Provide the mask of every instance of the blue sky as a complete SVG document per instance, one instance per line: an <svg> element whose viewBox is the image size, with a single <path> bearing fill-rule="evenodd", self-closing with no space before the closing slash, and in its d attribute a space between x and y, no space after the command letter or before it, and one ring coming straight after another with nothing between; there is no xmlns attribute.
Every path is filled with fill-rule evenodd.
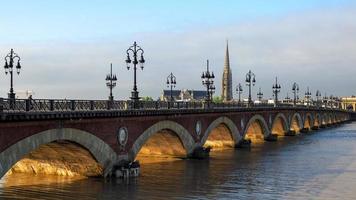
<svg viewBox="0 0 356 200"><path fill-rule="evenodd" d="M0 53L4 56L12 47L22 56L24 67L20 79L15 80L15 90L34 90L38 97L77 98L106 98L105 84L103 80L110 62L114 62L119 79L116 96L120 98L126 98L131 88L131 73L124 70L124 51L135 39L146 49L147 63L144 72L139 72L139 88L144 96L149 95L157 98L164 87L156 88L164 84L165 74L172 72L177 73L178 88L202 89L199 78L200 71L204 69L204 60L209 58L218 77L216 83L220 94L220 75L222 71L225 41L228 37L230 42L231 58L234 81L234 85L242 81L245 71L252 67L256 74L260 76L260 84L267 94L271 93L269 86L273 83L274 76L281 76L281 80L288 88L293 80L305 83L315 88L339 95L350 95L356 92L350 85L356 85L347 75L341 74L339 69L354 71L354 57L355 49L351 44L355 44L355 2L343 0L257 0L251 1L225 0L127 1L41 0L33 1L22 0L13 2L3 1L0 16ZM6 96L8 77L2 76L0 91L1 96ZM327 73L322 77L313 78L312 74L321 71ZM70 74L60 74L64 70L71 70ZM191 78L186 77L187 70L191 70ZM340 80L330 85L330 79ZM310 73L301 74L301 69Z"/></svg>

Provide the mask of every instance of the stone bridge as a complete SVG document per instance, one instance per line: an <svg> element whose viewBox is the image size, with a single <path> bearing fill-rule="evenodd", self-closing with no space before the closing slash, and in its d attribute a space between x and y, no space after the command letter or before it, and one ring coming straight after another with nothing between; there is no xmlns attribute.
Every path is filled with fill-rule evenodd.
<svg viewBox="0 0 356 200"><path fill-rule="evenodd" d="M75 143L86 149L103 168L102 175L106 176L110 174L114 166L121 161L134 161L141 152L146 153L146 157L165 154L176 154L180 156L193 156L195 151L205 146L210 146L218 148L224 146L237 147L244 141L252 140L252 147L256 143L275 140L277 136L292 135L315 130L350 120L350 112L334 109L324 109L308 107L255 107L253 108L205 108L162 109L82 111L50 112L30 112L13 110L9 112L2 111L0 125L0 177L4 176L16 163L32 152L44 145L58 141L67 141Z"/></svg>

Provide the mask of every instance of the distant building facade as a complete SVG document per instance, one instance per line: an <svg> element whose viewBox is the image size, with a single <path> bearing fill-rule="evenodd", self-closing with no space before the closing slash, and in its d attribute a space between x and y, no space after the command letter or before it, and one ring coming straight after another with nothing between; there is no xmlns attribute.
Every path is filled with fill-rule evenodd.
<svg viewBox="0 0 356 200"><path fill-rule="evenodd" d="M229 56L228 41L226 45L226 50L224 63L224 67L222 81L222 93L221 95L222 99L224 102L231 101L233 98L232 78L232 74L230 66Z"/></svg>
<svg viewBox="0 0 356 200"><path fill-rule="evenodd" d="M172 90L172 96L174 101L180 101L184 102L195 101L200 101L205 99L207 94L207 92L202 90L192 90L184 89L182 90ZM163 101L169 101L171 97L171 91L169 90L163 90L162 95L161 93L160 100Z"/></svg>
<svg viewBox="0 0 356 200"><path fill-rule="evenodd" d="M351 110L356 111L356 96L352 96L350 97L342 97L341 100L341 105L342 109L349 110Z"/></svg>

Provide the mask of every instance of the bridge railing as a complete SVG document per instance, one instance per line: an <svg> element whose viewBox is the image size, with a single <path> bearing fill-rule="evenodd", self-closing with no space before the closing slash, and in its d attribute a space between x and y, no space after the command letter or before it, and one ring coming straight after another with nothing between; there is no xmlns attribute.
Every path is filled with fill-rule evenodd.
<svg viewBox="0 0 356 200"><path fill-rule="evenodd" d="M177 109L212 109L243 108L251 107L258 108L267 108L276 107L272 104L261 103L250 105L245 102L237 102L215 103L212 102L208 103L203 101L181 102L152 101L139 101L137 105L132 101L117 100L119 101L99 100L78 100L56 99L12 99L0 98L0 112L57 112L80 111L86 111L125 110L131 110L135 109L146 110L154 110ZM298 108L310 108L327 109L329 108L313 107L314 106L297 105ZM291 104L278 104L277 107L282 108L289 108L294 106Z"/></svg>

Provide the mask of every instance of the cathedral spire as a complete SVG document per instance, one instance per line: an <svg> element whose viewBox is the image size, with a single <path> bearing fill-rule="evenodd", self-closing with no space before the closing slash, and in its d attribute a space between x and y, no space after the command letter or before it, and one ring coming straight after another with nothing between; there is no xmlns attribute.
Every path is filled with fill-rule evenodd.
<svg viewBox="0 0 356 200"><path fill-rule="evenodd" d="M222 94L221 96L223 101L228 101L232 100L233 96L232 91L232 75L231 71L230 66L229 54L228 41L226 41L226 50L225 55L224 66L222 82Z"/></svg>

